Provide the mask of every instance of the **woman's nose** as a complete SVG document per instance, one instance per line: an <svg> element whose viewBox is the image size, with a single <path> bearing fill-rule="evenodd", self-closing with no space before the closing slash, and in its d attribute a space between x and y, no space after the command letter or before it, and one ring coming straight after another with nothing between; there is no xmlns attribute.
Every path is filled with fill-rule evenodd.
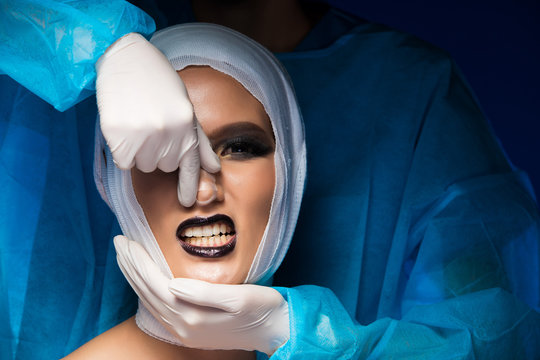
<svg viewBox="0 0 540 360"><path fill-rule="evenodd" d="M223 201L223 191L221 185L217 184L215 176L202 169L201 168L199 180L199 184L196 203L199 205L207 205L215 201Z"/></svg>

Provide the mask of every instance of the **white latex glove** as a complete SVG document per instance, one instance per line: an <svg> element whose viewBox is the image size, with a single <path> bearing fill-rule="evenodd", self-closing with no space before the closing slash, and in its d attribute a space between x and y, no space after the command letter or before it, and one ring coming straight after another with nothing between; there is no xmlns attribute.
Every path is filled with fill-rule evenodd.
<svg viewBox="0 0 540 360"><path fill-rule="evenodd" d="M178 187L178 195L181 205L190 206L195 203L200 167L211 173L219 171L220 165L218 157L212 150L210 143L194 117L193 108L182 81L164 55L141 35L136 33L130 33L113 43L96 63L96 93L102 131L117 166L122 169L129 169L135 166L142 171L150 172L158 168L165 172L171 172L180 167Z"/></svg>
<svg viewBox="0 0 540 360"><path fill-rule="evenodd" d="M271 356L280 346L287 342L290 336L289 325L288 304L278 291L273 288L249 284L235 285L212 284L199 280L180 278L170 280L162 273L141 245L120 235L115 237L114 242L117 253L117 260L121 270L145 306L184 346L203 349L228 349L258 350Z"/></svg>

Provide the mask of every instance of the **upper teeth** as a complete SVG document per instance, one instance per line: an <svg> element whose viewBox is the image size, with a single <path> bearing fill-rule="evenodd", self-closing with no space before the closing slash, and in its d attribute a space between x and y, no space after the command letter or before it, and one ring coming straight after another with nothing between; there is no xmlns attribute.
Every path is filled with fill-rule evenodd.
<svg viewBox="0 0 540 360"><path fill-rule="evenodd" d="M234 233L233 232L232 228L228 225L224 223L215 223L211 225L198 226L190 227L182 231L181 237L206 237L222 235Z"/></svg>

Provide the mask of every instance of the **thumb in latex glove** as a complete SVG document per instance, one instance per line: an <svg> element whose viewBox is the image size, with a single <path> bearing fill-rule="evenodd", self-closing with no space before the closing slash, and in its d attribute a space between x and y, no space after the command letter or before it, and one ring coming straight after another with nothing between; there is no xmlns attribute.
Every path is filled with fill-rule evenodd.
<svg viewBox="0 0 540 360"><path fill-rule="evenodd" d="M179 343L188 347L204 349L230 349L257 350L271 355L290 338L288 304L278 291L269 287L248 284L234 285L213 284L198 280L179 278L170 280L165 277L141 245L122 236L117 236L114 240L119 265L123 273L147 309L178 339Z"/></svg>
<svg viewBox="0 0 540 360"><path fill-rule="evenodd" d="M165 56L140 34L130 33L113 43L96 63L96 93L99 112L101 129L117 166L122 169L129 169L135 166L142 171L150 172L158 168L165 172L171 172L180 167L178 193L180 203L185 206L191 206L195 203L200 167L211 173L219 171L220 163L207 138L194 117L193 108L184 85L182 81Z"/></svg>

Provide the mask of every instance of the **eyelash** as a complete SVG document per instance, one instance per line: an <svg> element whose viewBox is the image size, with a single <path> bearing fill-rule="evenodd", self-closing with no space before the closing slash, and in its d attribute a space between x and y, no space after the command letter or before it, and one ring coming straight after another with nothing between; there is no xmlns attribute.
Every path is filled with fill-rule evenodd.
<svg viewBox="0 0 540 360"><path fill-rule="evenodd" d="M219 148L217 152L220 157L228 157L235 160L245 160L257 157L262 157L267 155L273 151L273 147L269 146L257 139L240 137L227 140Z"/></svg>

